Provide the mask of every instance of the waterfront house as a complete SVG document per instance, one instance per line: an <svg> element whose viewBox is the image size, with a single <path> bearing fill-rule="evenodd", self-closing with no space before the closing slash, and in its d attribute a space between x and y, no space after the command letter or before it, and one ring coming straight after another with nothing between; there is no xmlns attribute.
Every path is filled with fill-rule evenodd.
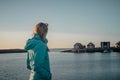
<svg viewBox="0 0 120 80"><path fill-rule="evenodd" d="M115 44L115 48L120 48L120 41L119 41Z"/></svg>
<svg viewBox="0 0 120 80"><path fill-rule="evenodd" d="M95 45L91 42L87 45L87 49L94 49L95 47Z"/></svg>
<svg viewBox="0 0 120 80"><path fill-rule="evenodd" d="M78 52L78 53L83 49L86 47L80 43L75 43L74 46L74 50Z"/></svg>
<svg viewBox="0 0 120 80"><path fill-rule="evenodd" d="M104 52L110 52L110 42L101 42L101 48L103 51Z"/></svg>
<svg viewBox="0 0 120 80"><path fill-rule="evenodd" d="M86 47L80 43L75 43L74 46L75 49L84 49Z"/></svg>

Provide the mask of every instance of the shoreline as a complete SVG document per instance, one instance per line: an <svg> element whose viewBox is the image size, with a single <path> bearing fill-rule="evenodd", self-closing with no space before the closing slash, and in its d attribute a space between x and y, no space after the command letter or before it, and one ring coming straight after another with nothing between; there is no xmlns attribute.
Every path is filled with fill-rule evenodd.
<svg viewBox="0 0 120 80"><path fill-rule="evenodd" d="M0 54L7 53L21 53L28 52L26 50L22 49L0 49Z"/></svg>
<svg viewBox="0 0 120 80"><path fill-rule="evenodd" d="M0 54L7 53L21 53L28 52L26 50L22 49L0 49ZM60 52L64 50L72 49L70 48L50 48L50 51L56 51L56 50Z"/></svg>
<svg viewBox="0 0 120 80"><path fill-rule="evenodd" d="M78 53L86 53L84 52L91 53L98 52L102 53L115 52L120 52L120 48L116 48L112 47L109 49L108 48L108 52L104 52L104 50L99 47L98 48L90 49L85 48L83 49L78 50L80 51L73 49L75 48L59 48L59 50L57 49L50 49L50 51L54 51L57 50L59 52L65 52ZM0 49L0 54L9 53L23 53L28 52L26 50L22 49Z"/></svg>
<svg viewBox="0 0 120 80"><path fill-rule="evenodd" d="M77 50L73 48L68 50L64 50L60 52L65 52L78 53L83 53L87 52L88 53L92 53L96 52L105 53L116 52L120 52L120 48L111 47L110 49L103 49L99 47L97 48L90 49L86 48Z"/></svg>

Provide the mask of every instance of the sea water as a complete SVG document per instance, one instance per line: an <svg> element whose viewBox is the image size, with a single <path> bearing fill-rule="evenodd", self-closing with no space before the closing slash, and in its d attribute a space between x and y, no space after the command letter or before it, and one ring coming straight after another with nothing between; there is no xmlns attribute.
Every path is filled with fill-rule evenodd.
<svg viewBox="0 0 120 80"><path fill-rule="evenodd" d="M120 53L113 52L109 53L81 53L77 54L73 53L65 53L59 52L55 51L57 52L49 52L50 61L52 76L52 80L120 80ZM26 69L26 53L16 53L10 54L12 53L8 53L6 54L0 54L0 80L29 80L29 77L30 71Z"/></svg>

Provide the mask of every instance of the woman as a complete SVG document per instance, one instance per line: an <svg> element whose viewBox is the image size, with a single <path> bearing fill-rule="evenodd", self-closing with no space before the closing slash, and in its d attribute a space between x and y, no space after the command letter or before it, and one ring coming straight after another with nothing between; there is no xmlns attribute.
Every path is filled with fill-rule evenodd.
<svg viewBox="0 0 120 80"><path fill-rule="evenodd" d="M28 53L27 54L27 67L30 71L31 69L30 78L29 80L51 80L50 64L49 61L48 49L47 45L48 39L47 41L46 37L48 30L48 24L46 23L38 23L35 27L33 33L33 38L29 39L28 40L25 47L25 51L26 49Z"/></svg>

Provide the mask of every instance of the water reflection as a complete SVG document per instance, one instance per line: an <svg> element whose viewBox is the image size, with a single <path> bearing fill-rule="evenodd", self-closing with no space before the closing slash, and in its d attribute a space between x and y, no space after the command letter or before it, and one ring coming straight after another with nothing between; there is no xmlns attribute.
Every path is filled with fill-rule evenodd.
<svg viewBox="0 0 120 80"><path fill-rule="evenodd" d="M67 53L54 52L50 52L49 54L50 58L52 74L53 74L53 79L51 80L120 80L120 75L119 77L120 71L120 53L83 53L79 54ZM25 66L26 60L26 53L19 53L17 54L0 54L0 80L28 80L29 76L29 72L26 68L26 64Z"/></svg>

